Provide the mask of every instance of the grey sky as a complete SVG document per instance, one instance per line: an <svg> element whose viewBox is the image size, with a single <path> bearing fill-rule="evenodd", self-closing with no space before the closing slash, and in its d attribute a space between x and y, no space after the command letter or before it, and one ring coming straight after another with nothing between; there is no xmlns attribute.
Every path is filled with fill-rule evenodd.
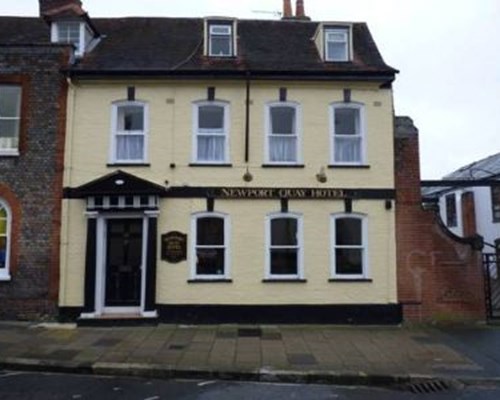
<svg viewBox="0 0 500 400"><path fill-rule="evenodd" d="M367 21L386 63L401 71L394 86L396 114L411 116L420 130L422 174L424 178L437 178L463 165L500 151L500 0L305 0L306 12L314 20L347 21ZM254 10L281 11L282 0L185 0L179 1L157 0L83 0L84 8L94 17L141 16L187 16L227 15L242 18L277 18L272 15L253 13ZM38 15L38 0L1 0L0 14L5 15Z"/></svg>

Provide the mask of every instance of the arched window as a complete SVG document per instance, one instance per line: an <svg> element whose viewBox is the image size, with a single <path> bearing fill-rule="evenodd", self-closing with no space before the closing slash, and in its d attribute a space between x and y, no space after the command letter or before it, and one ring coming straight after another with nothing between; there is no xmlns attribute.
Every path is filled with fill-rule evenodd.
<svg viewBox="0 0 500 400"><path fill-rule="evenodd" d="M111 158L112 163L142 164L147 162L148 128L148 108L146 103L135 101L122 101L113 104L112 113L112 135Z"/></svg>
<svg viewBox="0 0 500 400"><path fill-rule="evenodd" d="M266 279L303 279L303 251L302 218L300 214L286 213L275 213L268 215L266 222L266 240L267 244L266 267Z"/></svg>
<svg viewBox="0 0 500 400"><path fill-rule="evenodd" d="M218 279L228 279L229 275L229 216L219 213L194 213L192 221L192 257L191 278L211 280Z"/></svg>
<svg viewBox="0 0 500 400"><path fill-rule="evenodd" d="M6 203L0 198L0 280L10 280L9 266L10 252L11 228L11 214L9 209Z"/></svg>
<svg viewBox="0 0 500 400"><path fill-rule="evenodd" d="M361 165L366 163L365 150L365 142L364 105L356 103L335 103L331 105L331 140L332 144L331 157L331 163L334 165Z"/></svg>
<svg viewBox="0 0 500 400"><path fill-rule="evenodd" d="M278 103L271 103L267 105L266 110L267 113L266 118L266 162L273 164L296 164L300 162L300 116L298 103L280 102Z"/></svg>
<svg viewBox="0 0 500 400"><path fill-rule="evenodd" d="M229 158L229 104L218 101L203 101L194 103L193 130L193 163L208 164L223 164L228 162Z"/></svg>
<svg viewBox="0 0 500 400"><path fill-rule="evenodd" d="M332 254L331 258L332 269L331 273L333 279L352 279L367 278L368 268L367 264L368 260L367 235L367 216L360 214L334 214L331 218Z"/></svg>

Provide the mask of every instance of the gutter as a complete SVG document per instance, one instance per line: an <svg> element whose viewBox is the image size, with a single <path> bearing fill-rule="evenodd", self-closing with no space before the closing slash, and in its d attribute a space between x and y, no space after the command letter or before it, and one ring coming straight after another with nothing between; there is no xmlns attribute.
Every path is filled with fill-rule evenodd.
<svg viewBox="0 0 500 400"><path fill-rule="evenodd" d="M421 180L421 187L441 187L445 190L453 188L476 187L487 187L500 186L500 180L485 178L487 179L467 180Z"/></svg>
<svg viewBox="0 0 500 400"><path fill-rule="evenodd" d="M66 69L62 71L68 76L83 79L135 78L134 77L148 78L177 79L181 78L188 79L211 79L215 80L232 78L237 79L247 79L248 74L252 74L253 80L286 80L295 79L317 81L370 81L388 83L392 83L395 79L395 72L364 72L332 73L321 71L293 71L289 72L277 71L254 71L244 70L234 71L220 70L216 71L210 70L204 71L200 70L192 71L165 70L88 70Z"/></svg>

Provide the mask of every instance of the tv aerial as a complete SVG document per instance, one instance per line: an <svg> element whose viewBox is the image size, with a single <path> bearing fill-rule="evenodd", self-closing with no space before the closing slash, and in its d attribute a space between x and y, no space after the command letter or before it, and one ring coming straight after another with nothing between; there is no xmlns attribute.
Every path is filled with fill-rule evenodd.
<svg viewBox="0 0 500 400"><path fill-rule="evenodd" d="M259 14L264 14L271 15L274 17L276 17L281 18L282 14L283 13L279 11L261 10L252 10L252 13Z"/></svg>

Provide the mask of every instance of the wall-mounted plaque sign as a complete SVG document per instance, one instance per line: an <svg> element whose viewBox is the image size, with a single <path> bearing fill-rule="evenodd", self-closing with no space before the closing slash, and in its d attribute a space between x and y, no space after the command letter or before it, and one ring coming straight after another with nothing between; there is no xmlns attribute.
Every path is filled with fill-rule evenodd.
<svg viewBox="0 0 500 400"><path fill-rule="evenodd" d="M161 254L162 260L166 261L170 263L178 263L187 259L187 235L177 231L173 231L162 235L161 238Z"/></svg>

